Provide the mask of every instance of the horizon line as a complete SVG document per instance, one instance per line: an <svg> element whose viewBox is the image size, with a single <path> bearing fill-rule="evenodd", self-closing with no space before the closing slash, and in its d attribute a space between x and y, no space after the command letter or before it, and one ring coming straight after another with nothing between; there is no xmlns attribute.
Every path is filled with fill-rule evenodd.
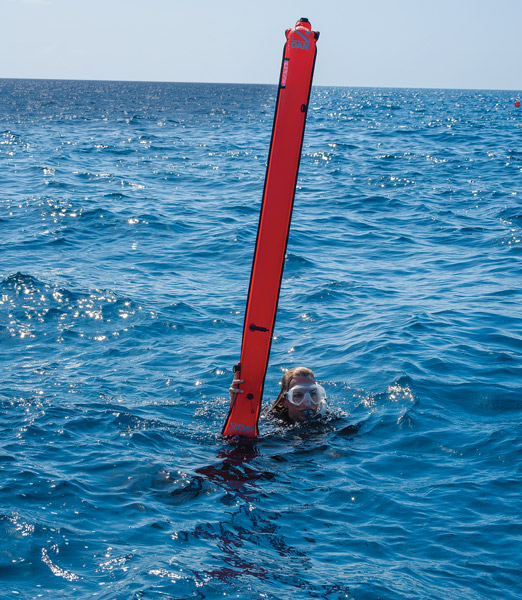
<svg viewBox="0 0 522 600"><path fill-rule="evenodd" d="M133 83L172 84L213 85L256 86L278 87L277 83L239 82L193 81L142 80L118 79L93 79L46 77L0 77L0 81L52 81L75 82L110 83ZM429 86L379 85L367 85L313 84L312 87L319 88L341 88L364 89L382 89L425 90L471 91L483 91L516 92L522 94L522 89L510 88L481 88L465 87L461 88Z"/></svg>

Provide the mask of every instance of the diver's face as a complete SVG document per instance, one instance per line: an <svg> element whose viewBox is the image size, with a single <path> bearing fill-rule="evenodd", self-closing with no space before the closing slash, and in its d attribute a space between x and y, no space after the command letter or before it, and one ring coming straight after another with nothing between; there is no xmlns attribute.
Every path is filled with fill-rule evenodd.
<svg viewBox="0 0 522 600"><path fill-rule="evenodd" d="M284 400L284 405L287 409L289 418L294 421L301 422L307 420L316 413L318 409L318 405L312 406L306 402L299 406L293 405L286 397ZM296 376L291 379L289 385L289 390L295 386L303 386L316 384L314 378L309 376Z"/></svg>

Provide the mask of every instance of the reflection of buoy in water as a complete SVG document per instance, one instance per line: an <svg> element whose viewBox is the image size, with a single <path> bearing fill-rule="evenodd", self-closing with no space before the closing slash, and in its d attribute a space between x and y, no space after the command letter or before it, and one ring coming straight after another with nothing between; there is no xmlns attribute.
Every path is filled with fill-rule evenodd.
<svg viewBox="0 0 522 600"><path fill-rule="evenodd" d="M515 107L520 107L521 105L520 101L516 101L515 103Z"/></svg>

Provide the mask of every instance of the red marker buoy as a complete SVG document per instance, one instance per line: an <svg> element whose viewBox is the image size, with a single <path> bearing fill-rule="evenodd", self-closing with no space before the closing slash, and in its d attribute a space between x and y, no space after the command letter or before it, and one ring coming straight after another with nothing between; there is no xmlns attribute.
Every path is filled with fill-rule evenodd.
<svg viewBox="0 0 522 600"><path fill-rule="evenodd" d="M286 35L265 184L245 316L240 362L235 368L237 379L245 380L241 387L244 392L235 394L223 430L223 436L239 435L253 437L258 436L258 421L276 314L302 146L316 54L316 42L320 34L312 30L309 20L301 17L294 28L286 30Z"/></svg>
<svg viewBox="0 0 522 600"><path fill-rule="evenodd" d="M515 107L520 107L521 105L520 101L516 101L515 103Z"/></svg>

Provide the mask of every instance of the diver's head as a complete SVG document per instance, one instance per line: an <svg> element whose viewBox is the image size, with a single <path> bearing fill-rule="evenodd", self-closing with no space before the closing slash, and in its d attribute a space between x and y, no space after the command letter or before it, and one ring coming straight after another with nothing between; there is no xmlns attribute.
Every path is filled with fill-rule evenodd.
<svg viewBox="0 0 522 600"><path fill-rule="evenodd" d="M287 410L289 419L293 421L300 422L305 421L321 413L325 405L326 395L324 388L316 383L314 375L310 369L303 367L297 367L286 372L282 378L280 398L281 405Z"/></svg>

